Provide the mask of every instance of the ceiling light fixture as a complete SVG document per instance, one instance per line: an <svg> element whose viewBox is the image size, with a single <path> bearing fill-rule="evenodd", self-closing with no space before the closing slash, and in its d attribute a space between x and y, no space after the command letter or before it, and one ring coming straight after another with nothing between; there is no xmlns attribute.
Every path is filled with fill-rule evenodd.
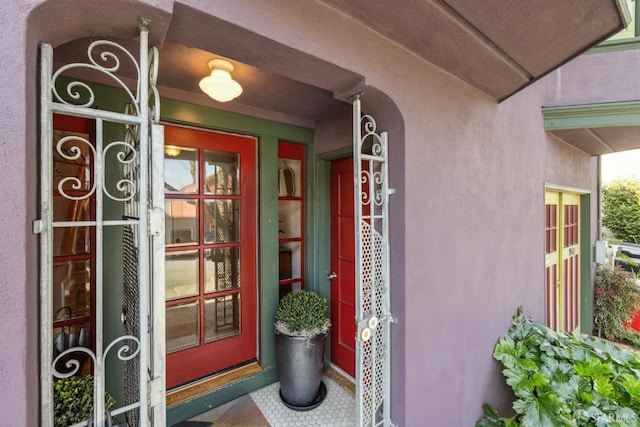
<svg viewBox="0 0 640 427"><path fill-rule="evenodd" d="M181 151L180 147L172 145L166 145L164 149L164 151L167 156L174 157L178 156L181 152Z"/></svg>
<svg viewBox="0 0 640 427"><path fill-rule="evenodd" d="M235 67L226 60L218 59L212 59L207 63L211 69L211 74L200 81L199 86L205 93L218 102L226 102L230 101L238 96L242 93L242 88L239 83L232 79L231 74Z"/></svg>

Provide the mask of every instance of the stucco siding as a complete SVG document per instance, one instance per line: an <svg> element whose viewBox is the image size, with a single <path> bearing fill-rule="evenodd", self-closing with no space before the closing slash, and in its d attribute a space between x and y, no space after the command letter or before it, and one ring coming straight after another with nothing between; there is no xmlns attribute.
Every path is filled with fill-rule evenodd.
<svg viewBox="0 0 640 427"><path fill-rule="evenodd" d="M36 238L31 234L31 223L36 212L37 196L35 190L37 175L35 170L37 159L36 143L37 127L33 115L36 110L33 97L36 90L36 82L31 80L25 85L25 76L30 74L26 68L36 65L37 57L25 63L27 38L25 7L3 8L2 43L0 51L4 59L0 79L3 97L1 104L0 179L4 188L0 205L0 293L0 333L2 340L0 359L0 374L4 398L0 403L1 422L10 425L37 425L38 415L37 321L38 287Z"/></svg>
<svg viewBox="0 0 640 427"><path fill-rule="evenodd" d="M633 77L640 65L640 49L635 49L610 52L594 53L579 56L552 73L548 77L550 84L543 104L549 107L554 106L587 104L630 101L637 101L640 97L640 86L634 83Z"/></svg>
<svg viewBox="0 0 640 427"><path fill-rule="evenodd" d="M471 426L481 415L481 404L487 401L506 411L510 406L510 392L491 353L496 340L506 331L518 305L537 320L544 320L544 183L596 191L594 176L597 170L590 156L544 133L540 106L554 101L554 83L560 76L552 74L499 104L476 89L425 62L351 19L315 2L263 1L208 2L191 0L183 3L279 43L364 76L353 88L331 88L330 76L310 75L303 66L283 68L282 73L345 96L349 90L363 89L366 110L380 117L380 130L389 130L391 156L390 185L400 190L391 203L393 307L399 323L393 326L393 419L403 426ZM0 359L3 425L38 425L37 238L31 234L31 221L37 218L38 96L37 44L42 41L62 41L96 32L124 38L125 30L109 23L108 15L129 2L110 7L100 4L101 17L84 16L67 35L62 28L28 28L27 13L36 2L3 7L3 71L0 75L2 121L0 125L0 178L5 187L0 205L0 284L0 332L4 344ZM333 150L350 144L350 121L347 114L318 122L316 153ZM148 0L132 3L131 15L147 11L159 17L157 38L165 38L173 3ZM596 92L575 102L600 99ZM67 8L75 2L47 2ZM44 19L39 9L37 23ZM568 80L578 85L578 78Z"/></svg>
<svg viewBox="0 0 640 427"><path fill-rule="evenodd" d="M537 94L533 88L498 105L452 86L441 92L430 91L428 111L421 110L422 121L414 111L405 116L407 127L406 267L407 271L406 290L407 382L407 425L470 425L478 419L480 399L500 405L507 392L491 353L497 337L504 333L517 307L522 305L528 314L540 319L543 315L543 275L542 220L544 165L544 139L537 113Z"/></svg>

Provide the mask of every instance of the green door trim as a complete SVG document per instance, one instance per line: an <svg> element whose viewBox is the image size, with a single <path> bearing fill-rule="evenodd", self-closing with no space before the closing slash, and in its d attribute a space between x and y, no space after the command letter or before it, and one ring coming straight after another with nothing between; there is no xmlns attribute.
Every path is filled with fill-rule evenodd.
<svg viewBox="0 0 640 427"><path fill-rule="evenodd" d="M593 273L591 266L592 255L591 222L591 194L587 193L580 196L580 221L583 225L580 230L580 250L582 255L579 268L580 276L580 310L579 314L580 328L580 332L583 334L591 335L593 330Z"/></svg>

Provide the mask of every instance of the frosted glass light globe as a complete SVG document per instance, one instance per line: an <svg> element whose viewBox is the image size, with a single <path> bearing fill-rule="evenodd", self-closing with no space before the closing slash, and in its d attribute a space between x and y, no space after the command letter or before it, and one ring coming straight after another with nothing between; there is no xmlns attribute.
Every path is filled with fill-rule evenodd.
<svg viewBox="0 0 640 427"><path fill-rule="evenodd" d="M207 62L211 70L211 74L200 81L199 86L208 96L219 102L227 102L232 100L242 93L242 88L239 83L232 79L231 73L234 69L233 65L227 61L220 59L214 59Z"/></svg>

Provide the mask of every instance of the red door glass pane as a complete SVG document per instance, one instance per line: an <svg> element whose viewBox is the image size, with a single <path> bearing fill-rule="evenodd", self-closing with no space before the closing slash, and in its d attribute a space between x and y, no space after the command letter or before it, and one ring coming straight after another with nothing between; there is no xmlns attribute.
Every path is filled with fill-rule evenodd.
<svg viewBox="0 0 640 427"><path fill-rule="evenodd" d="M167 387L173 387L253 359L256 355L256 143L255 138L170 126L165 127L165 171L166 233Z"/></svg>
<svg viewBox="0 0 640 427"><path fill-rule="evenodd" d="M62 351L76 346L93 347L94 340L91 334L95 320L93 309L95 302L94 272L96 263L95 256L95 227L86 225L68 226L59 225L60 222L76 223L95 220L95 197L92 192L94 164L95 124L92 120L55 114L53 118L53 145L52 149L53 165L52 195L53 201L53 246L52 315L54 343L54 358Z"/></svg>

